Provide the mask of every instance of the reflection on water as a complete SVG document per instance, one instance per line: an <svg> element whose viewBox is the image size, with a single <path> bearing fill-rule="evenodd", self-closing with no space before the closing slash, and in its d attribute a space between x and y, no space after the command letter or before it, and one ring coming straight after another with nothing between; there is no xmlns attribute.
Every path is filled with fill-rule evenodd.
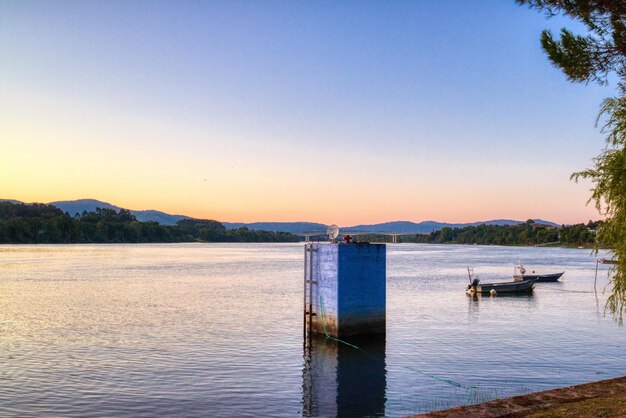
<svg viewBox="0 0 626 418"><path fill-rule="evenodd" d="M386 371L385 362L385 336L370 336L363 338L350 338L348 343L358 346L360 350L337 341L319 336L311 336L304 343L303 393L303 415L308 417L327 416L385 416Z"/></svg>
<svg viewBox="0 0 626 418"><path fill-rule="evenodd" d="M369 415L406 416L461 404L611 378L626 374L626 330L604 314L607 266L599 266L596 296L594 288L596 262L588 250L549 248L443 245L389 245L387 253L387 342L357 342L368 354L331 341L314 340L303 361L302 318L302 244L148 244L144 245L36 245L0 246L0 416L204 416L219 417ZM502 295L471 298L464 293L468 283L466 265L474 266L485 282L504 280L511 275L513 263L519 259L541 272L566 271L562 283L538 283L533 295L510 297Z"/></svg>
<svg viewBox="0 0 626 418"><path fill-rule="evenodd" d="M534 291L533 293L513 294L507 294L505 293L497 295L467 294L468 303L468 321L479 321L480 304L488 303L496 305L499 303L509 306L512 304L524 305L530 309L533 309L537 304L539 299Z"/></svg>

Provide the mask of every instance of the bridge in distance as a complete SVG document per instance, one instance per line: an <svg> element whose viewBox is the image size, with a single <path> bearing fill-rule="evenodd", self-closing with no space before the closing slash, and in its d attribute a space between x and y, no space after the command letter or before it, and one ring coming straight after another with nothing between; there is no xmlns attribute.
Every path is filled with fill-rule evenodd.
<svg viewBox="0 0 626 418"><path fill-rule="evenodd" d="M339 235L341 238L347 235L354 236L362 235L383 236L392 236L392 243L397 243L398 236L423 235L429 235L431 232L389 232L367 231L348 231L344 232L340 232ZM327 237L328 231L306 231L294 234L305 238L305 242L309 242L311 238L320 237Z"/></svg>

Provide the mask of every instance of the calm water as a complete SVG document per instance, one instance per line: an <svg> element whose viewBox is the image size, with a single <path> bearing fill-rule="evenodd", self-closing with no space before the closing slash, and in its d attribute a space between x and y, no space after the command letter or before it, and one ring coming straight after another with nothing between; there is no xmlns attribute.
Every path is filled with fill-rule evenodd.
<svg viewBox="0 0 626 418"><path fill-rule="evenodd" d="M302 337L302 278L303 250L301 244L178 244L150 245L0 246L0 416L23 415L126 416L173 415L237 416L376 415L400 416L467 403L626 375L626 331L603 314L606 268L601 268L597 295L593 292L595 261L589 250L404 244L388 246L388 297L386 341L356 342L366 353L328 341L316 340L305 362ZM471 265L482 280L511 277L515 260L522 259L528 267L547 272L567 270L562 283L538 285L533 296L471 298L463 293L468 280L464 266Z"/></svg>

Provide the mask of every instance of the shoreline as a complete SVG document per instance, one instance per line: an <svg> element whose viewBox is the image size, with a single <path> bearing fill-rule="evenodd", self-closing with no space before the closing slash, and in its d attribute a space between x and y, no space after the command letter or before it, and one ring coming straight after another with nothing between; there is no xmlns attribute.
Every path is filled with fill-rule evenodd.
<svg viewBox="0 0 626 418"><path fill-rule="evenodd" d="M414 416L424 418L443 418L482 417L492 418L501 417L575 417L626 416L626 376L616 378L516 396L508 398L498 399L479 404L460 406L445 410L432 412Z"/></svg>

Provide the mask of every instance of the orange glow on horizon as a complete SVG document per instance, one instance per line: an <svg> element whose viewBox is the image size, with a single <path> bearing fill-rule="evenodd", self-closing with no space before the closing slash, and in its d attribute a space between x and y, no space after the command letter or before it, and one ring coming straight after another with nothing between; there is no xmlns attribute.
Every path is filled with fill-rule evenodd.
<svg viewBox="0 0 626 418"><path fill-rule="evenodd" d="M428 220L455 223L500 219L524 220L533 217L560 223L577 223L600 218L592 206L584 206L589 194L588 185L569 182L570 166L528 161L511 166L508 162L485 160L479 155L462 163L446 156L426 158L397 149L396 154L378 153L376 148L360 150L359 166L337 163L312 165L309 161L322 162L327 158L324 147L303 148L300 144L249 142L212 133L190 131L175 125L164 127L159 121L109 114L101 110L81 107L78 103L67 102L62 106L46 97L29 97L27 101L32 111L40 116L37 124L31 123L26 113L2 120L2 153L0 157L0 198L45 202L93 198L134 210L156 209L167 213L232 222L286 222L301 221L345 225L366 224L402 220L417 222Z"/></svg>
<svg viewBox="0 0 626 418"><path fill-rule="evenodd" d="M548 62L536 41L539 27L559 27L561 20L546 21L539 14L525 13L515 5L488 7L473 17L478 26L450 24L467 20L465 14L443 13L438 1L417 10L411 3L396 4L381 14L359 7L349 19L337 19L322 6L312 4L302 8L279 2L270 8L232 2L199 2L198 7L173 7L173 2L142 8L131 2L87 2L76 8L73 3L7 2L0 5L0 54L9 57L0 67L0 198L44 202L92 198L134 210L154 209L168 213L233 222L313 222L349 225L397 221L462 223L499 219L539 218L559 223L575 223L602 218L592 206L586 206L590 185L570 182L570 173L588 167L605 142L594 125L599 103L611 93L602 86L572 86ZM110 18L123 10L126 16L111 29ZM504 50L496 41L516 39ZM433 46L446 44L433 55ZM271 30L258 32L272 22ZM465 42L455 42L463 32Z"/></svg>
<svg viewBox="0 0 626 418"><path fill-rule="evenodd" d="M529 210L514 206L494 205L487 209L469 205L465 207L457 205L450 207L447 211L439 210L435 207L422 207L415 211L394 207L394 203L385 203L377 205L347 206L338 205L319 208L319 209L286 205L286 207L264 207L252 211L232 204L225 208L196 207L186 202L170 202L154 200L123 198L117 198L113 195L106 196L88 195L56 194L52 191L40 194L12 193L4 188L0 189L3 198L15 199L29 203L34 202L46 203L51 201L74 200L90 198L110 203L117 206L134 210L154 209L171 214L188 216L203 219L213 219L224 222L312 222L326 224L334 223L343 226L349 226L361 224L372 224L396 221L409 221L413 222L432 221L454 223L463 223L485 221L496 219L510 219L523 221L529 218L539 219L566 224L579 223L602 218L591 204L582 210L573 210L565 212L550 208ZM450 205L454 202L442 200L441 205Z"/></svg>

